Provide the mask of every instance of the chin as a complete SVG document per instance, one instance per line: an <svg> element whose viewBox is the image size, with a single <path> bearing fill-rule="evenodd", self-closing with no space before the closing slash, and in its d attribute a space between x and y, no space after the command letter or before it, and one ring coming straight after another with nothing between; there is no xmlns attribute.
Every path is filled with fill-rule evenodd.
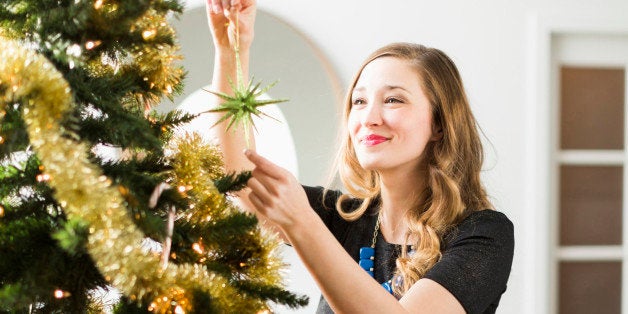
<svg viewBox="0 0 628 314"><path fill-rule="evenodd" d="M382 165L379 163L378 162L369 160L370 161L359 161L360 165L364 170L371 171L376 171L382 168Z"/></svg>

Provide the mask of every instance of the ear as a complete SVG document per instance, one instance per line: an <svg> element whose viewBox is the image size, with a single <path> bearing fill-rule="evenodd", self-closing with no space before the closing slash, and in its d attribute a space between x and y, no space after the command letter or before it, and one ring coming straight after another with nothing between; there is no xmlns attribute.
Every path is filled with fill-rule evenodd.
<svg viewBox="0 0 628 314"><path fill-rule="evenodd" d="M440 141L443 137L444 136L443 131L441 126L436 124L433 124L432 129L432 134L431 141Z"/></svg>

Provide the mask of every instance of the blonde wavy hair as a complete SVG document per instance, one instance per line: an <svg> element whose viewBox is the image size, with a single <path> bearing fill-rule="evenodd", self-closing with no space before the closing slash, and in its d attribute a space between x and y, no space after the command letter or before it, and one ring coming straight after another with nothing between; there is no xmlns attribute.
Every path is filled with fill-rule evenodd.
<svg viewBox="0 0 628 314"><path fill-rule="evenodd" d="M402 286L394 286L395 294L402 295L432 267L441 257L441 245L444 235L473 210L493 209L480 179L480 174L483 161L483 149L479 134L477 123L471 111L459 72L451 59L440 50L410 43L393 43L377 50L366 59L353 79L344 103L344 120L346 124L351 107L351 94L365 66L375 59L383 57L393 57L407 61L416 71L420 79L421 87L431 104L433 123L442 129L443 135L440 140L430 142L424 151L424 157L428 179L424 189L410 196L413 206L406 214L404 219L409 228L401 254L397 261L396 275L400 275L404 278ZM371 204L380 194L381 189L378 172L363 169L357 159L349 134L345 128L342 135L342 141L335 167L348 193L342 196L336 204L336 209L345 220L355 220L362 216ZM359 208L350 212L345 212L341 205L347 198L358 198L364 200ZM415 254L408 254L406 244L414 245ZM410 239L416 239L414 243L409 243Z"/></svg>

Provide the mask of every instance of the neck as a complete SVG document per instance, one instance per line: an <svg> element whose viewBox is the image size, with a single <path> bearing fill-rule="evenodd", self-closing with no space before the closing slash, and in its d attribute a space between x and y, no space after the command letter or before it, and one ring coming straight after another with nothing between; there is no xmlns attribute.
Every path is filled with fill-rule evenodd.
<svg viewBox="0 0 628 314"><path fill-rule="evenodd" d="M411 210L416 207L416 201L425 185L424 174L409 175L407 171L394 176L389 173L380 173L381 185L381 207L380 228L383 236L388 243L402 244L405 242L405 238L408 228L405 220L405 216L408 210Z"/></svg>

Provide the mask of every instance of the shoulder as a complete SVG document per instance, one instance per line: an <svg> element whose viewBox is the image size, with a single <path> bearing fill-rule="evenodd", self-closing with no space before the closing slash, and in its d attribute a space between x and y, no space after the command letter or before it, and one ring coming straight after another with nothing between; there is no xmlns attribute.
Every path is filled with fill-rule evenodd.
<svg viewBox="0 0 628 314"><path fill-rule="evenodd" d="M341 191L328 189L318 186L313 187L311 186L303 186L304 189L311 207L321 218L327 226L331 229L333 224L337 224L342 221L344 221L336 209L336 204L338 200L343 194ZM359 204L356 200L350 199L347 204L343 203L343 207L348 204L350 208L354 207L354 203Z"/></svg>
<svg viewBox="0 0 628 314"><path fill-rule="evenodd" d="M344 193L339 190L328 189L320 186L310 186L302 185L308 198L310 204L313 209L321 214L328 211L337 213L336 208L336 204L338 200ZM355 198L348 198L343 201L342 206L345 211L349 212L357 208L363 200Z"/></svg>
<svg viewBox="0 0 628 314"><path fill-rule="evenodd" d="M460 226L483 225L503 226L512 228L513 225L509 218L503 213L499 211L495 210L488 209L472 211L468 216L461 221Z"/></svg>
<svg viewBox="0 0 628 314"><path fill-rule="evenodd" d="M444 238L446 246L453 245L459 241L469 237L478 237L508 242L514 242L514 226L510 219L503 213L495 210L485 209L486 210L473 211L459 223L451 228Z"/></svg>
<svg viewBox="0 0 628 314"><path fill-rule="evenodd" d="M336 203L343 193L337 190L330 190L319 186L317 187L303 186L309 201L312 209L317 213L328 229L354 259L358 259L359 248L370 242L372 236L377 216L373 215L374 206L371 207L367 213L355 220L349 221L344 219L340 214L336 208ZM356 209L361 204L362 200L354 198L348 198L342 202L343 210L350 211Z"/></svg>
<svg viewBox="0 0 628 314"><path fill-rule="evenodd" d="M320 213L326 210L334 211L336 202L340 197L343 193L338 190L334 190L326 189L320 186L308 186L302 185L305 191L309 202L311 207L316 211Z"/></svg>

